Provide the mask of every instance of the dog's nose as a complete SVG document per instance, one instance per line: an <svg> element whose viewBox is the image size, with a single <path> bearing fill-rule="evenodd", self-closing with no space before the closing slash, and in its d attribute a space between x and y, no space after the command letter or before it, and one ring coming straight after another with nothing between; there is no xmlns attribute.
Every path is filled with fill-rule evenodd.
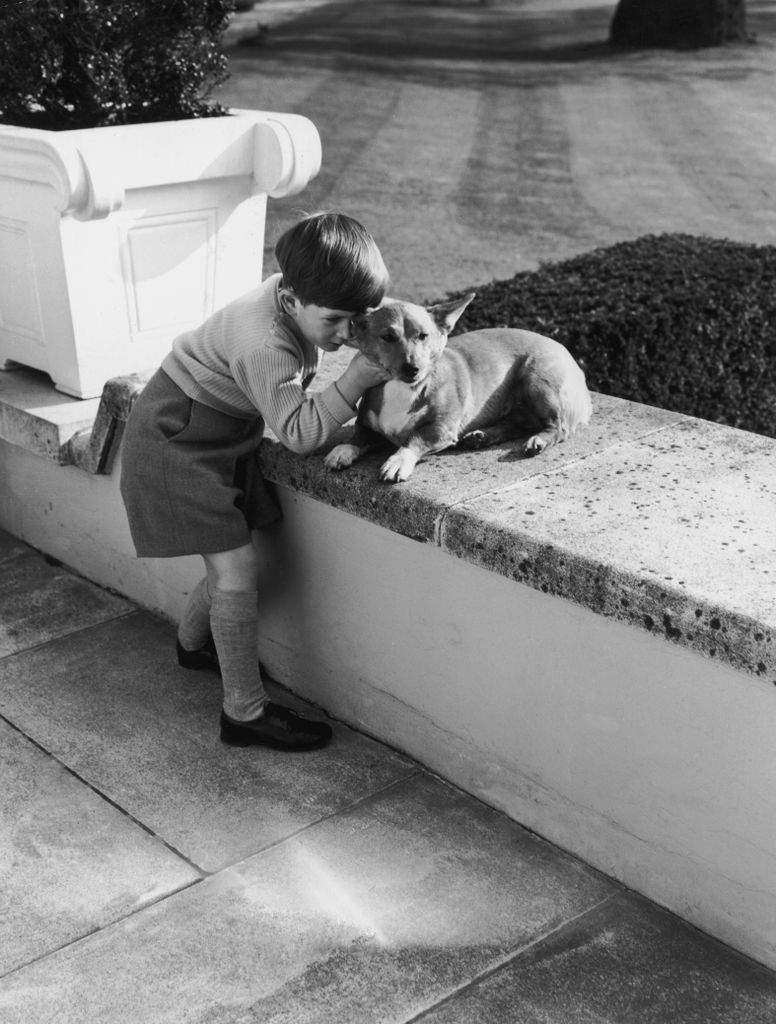
<svg viewBox="0 0 776 1024"><path fill-rule="evenodd" d="M404 379L408 381L412 381L416 379L419 373L419 368L411 363L406 362L402 365L401 374Z"/></svg>

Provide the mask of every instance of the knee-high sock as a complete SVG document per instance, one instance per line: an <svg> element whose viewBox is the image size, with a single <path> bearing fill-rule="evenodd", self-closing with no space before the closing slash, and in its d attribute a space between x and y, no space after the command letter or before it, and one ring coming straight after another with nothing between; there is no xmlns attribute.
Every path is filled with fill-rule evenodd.
<svg viewBox="0 0 776 1024"><path fill-rule="evenodd" d="M258 615L257 592L227 591L215 588L211 593L210 625L220 665L224 694L224 710L228 717L240 721L247 721L260 715L267 700L260 674L258 659Z"/></svg>
<svg viewBox="0 0 776 1024"><path fill-rule="evenodd" d="M182 647L188 651L198 650L206 644L211 634L210 614L211 606L211 599L208 587L207 576L199 582L190 595L183 613L178 629L178 639Z"/></svg>

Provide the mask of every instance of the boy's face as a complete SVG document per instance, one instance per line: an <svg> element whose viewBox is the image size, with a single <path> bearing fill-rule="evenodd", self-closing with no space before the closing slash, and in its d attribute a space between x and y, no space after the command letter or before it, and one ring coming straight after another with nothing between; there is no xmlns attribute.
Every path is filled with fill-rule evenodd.
<svg viewBox="0 0 776 1024"><path fill-rule="evenodd" d="M312 304L304 305L295 296L291 313L304 337L311 343L327 352L337 351L350 337L350 322L356 312L328 308Z"/></svg>

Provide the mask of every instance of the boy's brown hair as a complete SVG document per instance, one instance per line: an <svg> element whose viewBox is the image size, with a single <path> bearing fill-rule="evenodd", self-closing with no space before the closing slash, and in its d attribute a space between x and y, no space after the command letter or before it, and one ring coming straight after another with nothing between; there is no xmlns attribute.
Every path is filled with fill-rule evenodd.
<svg viewBox="0 0 776 1024"><path fill-rule="evenodd" d="M389 277L379 250L373 238L359 222L344 213L318 213L304 218L281 235L275 247L275 255L283 277L283 284L292 290L304 305L312 304L332 309L360 312L380 304L388 287Z"/></svg>

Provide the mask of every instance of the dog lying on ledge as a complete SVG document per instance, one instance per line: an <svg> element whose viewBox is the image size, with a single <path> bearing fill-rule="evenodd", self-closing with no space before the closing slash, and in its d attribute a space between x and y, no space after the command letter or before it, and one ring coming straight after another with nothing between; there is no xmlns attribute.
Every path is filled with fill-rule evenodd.
<svg viewBox="0 0 776 1024"><path fill-rule="evenodd" d="M332 470L343 470L386 438L398 448L380 468L380 479L392 482L407 481L417 463L426 456L455 445L471 449L525 437L521 452L530 457L567 438L590 419L593 408L582 370L564 346L552 339L524 330L504 328L479 330L447 338L460 316L474 297L474 292L462 300L457 299L428 307L387 299L379 308L354 318L351 344L391 373L391 380L368 391L360 402L352 442L336 446L325 458L325 465Z"/></svg>

